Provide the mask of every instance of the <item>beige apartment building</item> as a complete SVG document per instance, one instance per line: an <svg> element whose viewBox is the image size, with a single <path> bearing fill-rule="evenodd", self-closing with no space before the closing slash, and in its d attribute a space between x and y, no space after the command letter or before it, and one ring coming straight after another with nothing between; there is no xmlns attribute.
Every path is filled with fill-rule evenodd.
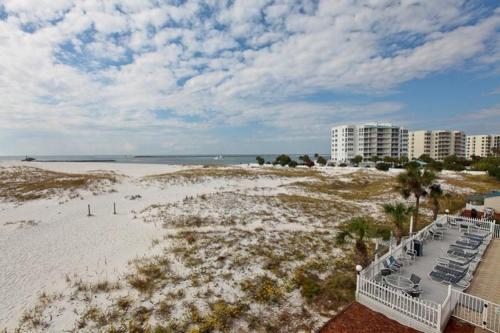
<svg viewBox="0 0 500 333"><path fill-rule="evenodd" d="M469 158L472 156L476 156L483 157L494 154L494 149L500 147L500 135L473 135L471 136L467 136L466 143L466 157Z"/></svg>
<svg viewBox="0 0 500 333"><path fill-rule="evenodd" d="M416 159L423 154L427 154L432 158L436 160L442 160L446 157L452 155L456 155L459 157L466 157L466 137L464 132L458 131L453 131L437 130L433 131L421 130L419 131L415 131L409 132L408 139L408 155L409 159Z"/></svg>

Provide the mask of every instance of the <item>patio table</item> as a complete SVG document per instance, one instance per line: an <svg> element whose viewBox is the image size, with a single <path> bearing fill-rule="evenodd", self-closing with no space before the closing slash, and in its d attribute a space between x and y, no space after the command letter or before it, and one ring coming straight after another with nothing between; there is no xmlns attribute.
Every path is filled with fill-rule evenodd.
<svg viewBox="0 0 500 333"><path fill-rule="evenodd" d="M409 278L399 275L390 275L384 277L384 281L389 285L397 289L404 290L409 290L413 288L414 284Z"/></svg>

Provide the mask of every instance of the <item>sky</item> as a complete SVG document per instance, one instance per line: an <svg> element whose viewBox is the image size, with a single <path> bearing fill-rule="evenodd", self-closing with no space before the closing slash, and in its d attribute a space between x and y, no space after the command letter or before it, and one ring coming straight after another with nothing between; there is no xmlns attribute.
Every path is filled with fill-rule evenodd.
<svg viewBox="0 0 500 333"><path fill-rule="evenodd" d="M329 152L331 126L375 121L392 122L411 129L439 129L462 130L469 134L500 133L500 3L496 0L471 1L451 0L366 0L293 1L267 0L196 1L0 0L0 155L147 154L200 154Z"/></svg>

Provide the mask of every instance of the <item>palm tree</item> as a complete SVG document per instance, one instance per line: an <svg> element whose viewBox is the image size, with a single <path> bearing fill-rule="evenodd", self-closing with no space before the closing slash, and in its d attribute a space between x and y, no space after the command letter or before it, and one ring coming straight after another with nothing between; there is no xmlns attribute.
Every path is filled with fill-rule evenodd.
<svg viewBox="0 0 500 333"><path fill-rule="evenodd" d="M366 243L367 239L376 235L377 231L369 217L355 217L339 226L339 230L336 236L336 242L338 245L342 245L346 243L348 239L350 240L354 240L355 244L355 249L357 257L360 258L360 264L365 268L369 262L368 248Z"/></svg>
<svg viewBox="0 0 500 333"><path fill-rule="evenodd" d="M413 207L408 207L404 204L400 202L393 204L388 203L383 205L383 209L386 214L390 217L393 223L394 230L397 242L399 245L403 236L404 226L405 222L408 221L408 217L413 213L414 209Z"/></svg>
<svg viewBox="0 0 500 333"><path fill-rule="evenodd" d="M436 178L436 175L432 172L428 170L421 171L421 168L414 167L410 168L407 168L406 172L402 173L397 176L397 180L398 184L397 188L402 194L405 198L409 198L412 194L415 198L414 223L415 229L417 229L418 221L418 214L420 202L421 197L427 194L426 189Z"/></svg>
<svg viewBox="0 0 500 333"><path fill-rule="evenodd" d="M443 192L440 184L434 184L429 187L430 191L429 192L429 198L431 199L433 215L433 220L434 222L437 218L437 214L438 216L440 201L442 197L443 199Z"/></svg>

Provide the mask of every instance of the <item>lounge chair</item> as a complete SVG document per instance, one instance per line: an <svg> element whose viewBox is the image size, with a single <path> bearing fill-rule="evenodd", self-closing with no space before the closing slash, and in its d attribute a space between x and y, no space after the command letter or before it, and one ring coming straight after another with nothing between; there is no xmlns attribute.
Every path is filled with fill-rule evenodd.
<svg viewBox="0 0 500 333"><path fill-rule="evenodd" d="M436 261L437 261L438 264L450 265L451 264L459 266L463 268L464 268L469 265L472 260L472 259L457 258L449 257L438 257Z"/></svg>
<svg viewBox="0 0 500 333"><path fill-rule="evenodd" d="M389 260L389 264L395 266L399 268L402 268L404 265L404 263L396 260L394 257L395 256L391 256L387 259Z"/></svg>
<svg viewBox="0 0 500 333"><path fill-rule="evenodd" d="M462 289L466 289L470 284L469 281L464 280L464 276L458 276L437 271L433 271L429 273L429 276L432 280L446 284L451 284L457 287Z"/></svg>
<svg viewBox="0 0 500 333"><path fill-rule="evenodd" d="M404 267L405 266L411 265L414 259L414 258L409 255L408 255L403 252L403 253L400 254L396 260L399 262L403 263Z"/></svg>
<svg viewBox="0 0 500 333"><path fill-rule="evenodd" d="M477 233L467 233L467 232L463 234L464 237L468 237L475 238L482 240L485 240L490 234L490 232L487 233L482 235Z"/></svg>
<svg viewBox="0 0 500 333"><path fill-rule="evenodd" d="M466 243L473 245L478 244L482 244L484 239L472 238L469 236L461 236L459 240L458 241Z"/></svg>
<svg viewBox="0 0 500 333"><path fill-rule="evenodd" d="M446 277L447 274L442 272L435 271L431 271L429 274L429 277L433 280L439 282L443 282L443 281Z"/></svg>
<svg viewBox="0 0 500 333"><path fill-rule="evenodd" d="M390 272L395 273L400 271L400 268L395 266L390 265L390 264L387 259L382 261L385 270L386 269L390 271Z"/></svg>
<svg viewBox="0 0 500 333"><path fill-rule="evenodd" d="M448 225L449 223L450 228L458 228L458 224L457 224L455 219L452 218L448 220Z"/></svg>
<svg viewBox="0 0 500 333"><path fill-rule="evenodd" d="M481 244L479 243L471 242L467 242L462 240L458 240L453 245L462 247L463 248L471 250L475 250L478 249Z"/></svg>
<svg viewBox="0 0 500 333"><path fill-rule="evenodd" d="M446 229L446 227L441 223L435 223L434 229L438 231L440 231L444 233Z"/></svg>
<svg viewBox="0 0 500 333"><path fill-rule="evenodd" d="M467 259L472 258L472 259L476 257L477 253L471 253L465 252L461 249L449 249L446 253L452 257L455 257Z"/></svg>
<svg viewBox="0 0 500 333"><path fill-rule="evenodd" d="M404 290L403 292L408 295L414 298L419 297L423 291L424 290L418 289L411 289L409 290Z"/></svg>
<svg viewBox="0 0 500 333"><path fill-rule="evenodd" d="M420 286L421 278L417 275L412 273L410 277L410 279L413 283L413 289L416 290L421 290Z"/></svg>
<svg viewBox="0 0 500 333"><path fill-rule="evenodd" d="M487 239L485 238L476 237L471 235L466 235L464 234L461 238L462 240L469 241L477 242L483 244L483 242L487 242Z"/></svg>
<svg viewBox="0 0 500 333"><path fill-rule="evenodd" d="M431 236L433 240L442 240L443 238L443 233L439 231L431 229L429 231L429 235Z"/></svg>
<svg viewBox="0 0 500 333"><path fill-rule="evenodd" d="M464 276L457 276L448 274L442 282L446 284L451 284L456 287L463 289L467 289L470 285L470 281L466 281L468 280L464 279Z"/></svg>
<svg viewBox="0 0 500 333"><path fill-rule="evenodd" d="M402 250L403 250L403 253L411 258L413 259L411 260L415 260L417 256L417 252L415 250L407 248L407 246L405 245Z"/></svg>
<svg viewBox="0 0 500 333"><path fill-rule="evenodd" d="M458 270L452 269L448 267L441 265L436 265L433 270L439 272L445 273L446 274L450 274L455 276L464 277L468 270Z"/></svg>

